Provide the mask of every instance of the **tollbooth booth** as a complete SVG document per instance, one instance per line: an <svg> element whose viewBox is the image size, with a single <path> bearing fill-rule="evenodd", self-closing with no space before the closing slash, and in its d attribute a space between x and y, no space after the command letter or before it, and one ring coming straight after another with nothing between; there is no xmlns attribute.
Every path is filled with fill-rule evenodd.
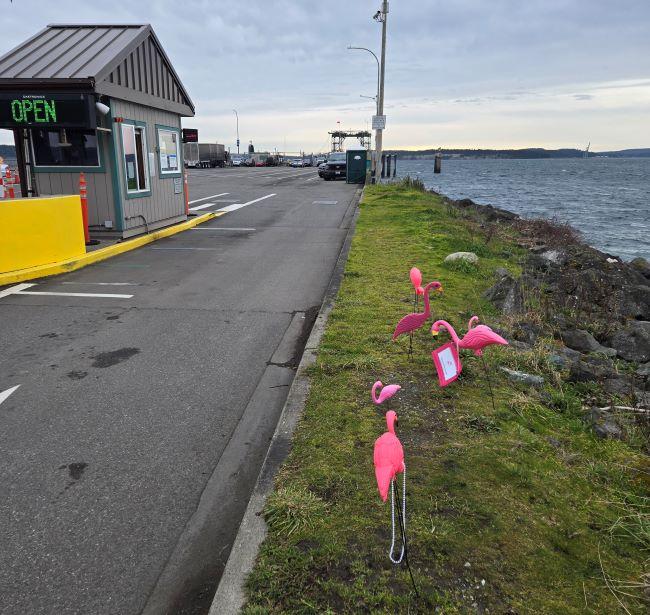
<svg viewBox="0 0 650 615"><path fill-rule="evenodd" d="M90 233L111 232L124 238L182 221L186 218L180 117L194 117L194 106L151 26L146 25L50 25L0 58L0 128L13 129L23 196L79 194L80 171L84 172L87 184Z"/></svg>

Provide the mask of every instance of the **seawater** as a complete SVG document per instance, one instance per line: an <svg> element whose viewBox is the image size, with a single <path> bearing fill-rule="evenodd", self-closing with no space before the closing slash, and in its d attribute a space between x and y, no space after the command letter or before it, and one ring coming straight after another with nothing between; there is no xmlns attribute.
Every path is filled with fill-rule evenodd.
<svg viewBox="0 0 650 615"><path fill-rule="evenodd" d="M639 256L650 259L650 158L590 158L586 159L545 159L523 160L497 159L446 159L442 161L442 174L433 174L433 160L398 160L398 177L410 176L422 179L426 187L454 199L469 198L480 204L489 204L512 211L526 218L551 218L570 224L580 231L585 241L603 252L629 260Z"/></svg>

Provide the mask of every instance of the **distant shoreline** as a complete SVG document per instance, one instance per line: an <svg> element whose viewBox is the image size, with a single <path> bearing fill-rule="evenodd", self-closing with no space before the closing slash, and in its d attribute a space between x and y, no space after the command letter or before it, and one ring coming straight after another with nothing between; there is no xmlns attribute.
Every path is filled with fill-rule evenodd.
<svg viewBox="0 0 650 615"><path fill-rule="evenodd" d="M595 152L587 152L576 149L565 149L549 150L542 148L525 148L523 149L435 149L419 150L386 150L386 153L396 154L399 160L433 160L437 154L442 154L443 159L553 159L586 158L650 158L650 148L627 149L623 150Z"/></svg>

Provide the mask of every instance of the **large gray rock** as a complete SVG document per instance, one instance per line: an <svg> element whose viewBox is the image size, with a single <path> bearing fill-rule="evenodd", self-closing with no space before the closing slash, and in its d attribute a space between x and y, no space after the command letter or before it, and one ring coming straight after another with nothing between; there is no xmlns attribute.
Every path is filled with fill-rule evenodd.
<svg viewBox="0 0 650 615"><path fill-rule="evenodd" d="M642 257L634 258L629 264L637 271L647 279L650 280L650 262Z"/></svg>
<svg viewBox="0 0 650 615"><path fill-rule="evenodd" d="M499 280L494 286L485 291L483 296L489 300L503 313L509 315L515 314L523 312L524 306L524 301L522 287L520 281L513 278L508 274Z"/></svg>
<svg viewBox="0 0 650 615"><path fill-rule="evenodd" d="M650 361L639 366L635 373L642 378L646 378L650 377Z"/></svg>
<svg viewBox="0 0 650 615"><path fill-rule="evenodd" d="M475 253L471 252L454 252L456 253L449 254L444 260L445 263L449 263L459 261L463 261L468 262L472 264L478 264L479 258Z"/></svg>
<svg viewBox="0 0 650 615"><path fill-rule="evenodd" d="M591 356L588 357L582 356L582 358L571 362L570 366L569 381L576 382L601 381L607 378L618 376L614 364L608 359Z"/></svg>
<svg viewBox="0 0 650 615"><path fill-rule="evenodd" d="M589 332L579 329L574 329L561 332L560 337L567 347L585 353L594 352L610 356L616 356L616 350L602 346Z"/></svg>
<svg viewBox="0 0 650 615"><path fill-rule="evenodd" d="M608 412L595 407L593 407L586 417L587 421L590 422L593 429L597 436L604 439L622 439L623 435L623 431L620 425L615 421L613 416Z"/></svg>
<svg viewBox="0 0 650 615"><path fill-rule="evenodd" d="M514 370L501 366L500 368L508 377L511 380L519 383L537 387L544 385L544 380L542 377Z"/></svg>
<svg viewBox="0 0 650 615"><path fill-rule="evenodd" d="M594 352L600 348L600 344L589 332L579 329L575 329L571 330L560 332L560 337L566 346L575 350L582 352Z"/></svg>
<svg viewBox="0 0 650 615"><path fill-rule="evenodd" d="M636 361L641 363L650 361L650 321L634 321L627 327L616 332L612 337L610 343L611 347L615 349L621 358L631 361Z"/></svg>

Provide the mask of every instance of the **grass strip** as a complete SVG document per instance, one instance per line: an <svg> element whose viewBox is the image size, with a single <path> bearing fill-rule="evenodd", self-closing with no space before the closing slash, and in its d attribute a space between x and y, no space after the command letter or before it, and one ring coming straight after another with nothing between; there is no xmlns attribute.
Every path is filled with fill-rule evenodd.
<svg viewBox="0 0 650 615"><path fill-rule="evenodd" d="M547 359L548 349L543 343L528 351L490 347L485 352L496 400L494 411L481 360L464 352L462 379L441 390L429 354L448 337L431 338L428 326L415 333L413 359L407 357L408 335L390 342L395 323L413 308L408 269L418 265L426 282L436 279L443 283L444 295L432 294L432 316L450 321L461 333L474 313L491 326L505 324L481 295L494 281L494 270L502 266L517 274L524 252L507 233L486 237L478 224L434 195L406 186L367 187L342 285L310 376L312 388L294 442L265 510L269 533L247 585L247 614L286 613L619 613L622 602L630 613L646 612L649 534L648 463L638 443L597 439L584 422L583 390L566 382ZM372 464L373 442L385 430L384 413L371 404L369 388L376 379L404 387L391 406L399 415L398 434L404 446L407 466L409 557L421 597L415 598L406 568L389 563L390 507L379 500ZM545 386L539 390L505 381L498 364L544 376ZM455 251L470 251L479 255L479 265L444 265L444 257Z"/></svg>

